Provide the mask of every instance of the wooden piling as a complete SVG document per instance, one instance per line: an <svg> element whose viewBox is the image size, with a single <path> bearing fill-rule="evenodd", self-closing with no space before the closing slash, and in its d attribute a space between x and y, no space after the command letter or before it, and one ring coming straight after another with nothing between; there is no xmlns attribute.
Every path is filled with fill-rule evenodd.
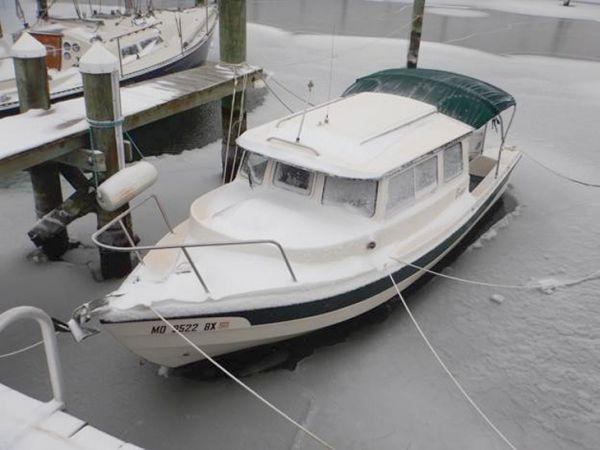
<svg viewBox="0 0 600 450"><path fill-rule="evenodd" d="M84 100L87 118L91 128L91 149L104 152L106 171L97 175L99 183L119 171L124 165L124 156L122 130L122 115L120 102L119 81L119 60L98 42L81 58L80 65L83 81ZM122 252L112 252L104 249L100 249L101 272L104 279L122 277L128 274L132 268L131 257L130 253ZM121 246L128 246L128 241L127 237L118 224L102 235L104 242L110 245ZM127 209L129 205L125 205L121 208L112 212L106 211L99 207L97 211L98 217L98 228L104 226L122 212ZM131 233L131 221L129 215L125 225Z"/></svg>
<svg viewBox="0 0 600 450"><path fill-rule="evenodd" d="M20 109L22 113L32 109L50 109L50 102L49 89L45 58L46 50L44 46L27 33L23 33L11 50L14 66ZM58 167L54 162L48 162L33 167L29 170L34 194L34 205L37 218L40 219L53 210L62 203L62 193ZM67 231L64 229L47 239L34 241L50 259L57 259L65 253L69 246Z"/></svg>
<svg viewBox="0 0 600 450"><path fill-rule="evenodd" d="M416 68L418 60L422 31L425 4L425 0L413 0L412 25L410 37L410 40L407 57L407 68Z"/></svg>
<svg viewBox="0 0 600 450"><path fill-rule="evenodd" d="M231 66L232 70L246 61L246 0L220 0L219 4L220 58L222 64ZM240 153L236 148L235 141L239 133L243 133L246 129L246 115L241 92L237 94L225 97L221 101L222 133L222 157L223 177L225 182L231 181L235 175L241 158L241 154L236 154L236 150ZM242 87L243 82L241 76L237 81L238 87Z"/></svg>

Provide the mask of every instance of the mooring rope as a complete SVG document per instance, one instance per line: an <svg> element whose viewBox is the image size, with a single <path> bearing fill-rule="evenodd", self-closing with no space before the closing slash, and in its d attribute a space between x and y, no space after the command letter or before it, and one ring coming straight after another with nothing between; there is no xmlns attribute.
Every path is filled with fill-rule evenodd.
<svg viewBox="0 0 600 450"><path fill-rule="evenodd" d="M233 114L235 105L236 89L238 82L236 71L234 66L233 71L234 75L233 82L233 89L228 129L226 144L225 158L223 172L223 178L222 183L225 184L226 180L228 163L229 155L229 150L233 119Z"/></svg>
<svg viewBox="0 0 600 450"><path fill-rule="evenodd" d="M169 321L150 305L147 307L173 331L205 358L237 384L263 403L286 420L295 426L324 447L329 449L333 449L335 448L289 416L239 379L184 335L172 325Z"/></svg>
<svg viewBox="0 0 600 450"><path fill-rule="evenodd" d="M27 351L35 348L39 346L44 343L44 340L42 339L30 345L20 349L4 354L0 355L0 359L18 355ZM60 333L61 332L57 331L56 330L55 335L59 335Z"/></svg>
<svg viewBox="0 0 600 450"><path fill-rule="evenodd" d="M272 88L267 81L267 80L264 74L262 74L262 79L270 93L281 103L288 112L293 113L294 113L294 110L285 103L280 97Z"/></svg>
<svg viewBox="0 0 600 450"><path fill-rule="evenodd" d="M92 151L96 150L95 145L92 128L106 129L107 128L115 128L118 126L122 126L124 122L124 117L119 117L113 120L97 120L87 117L86 119L89 125L89 130L90 146ZM93 175L94 183L97 190L99 186L99 177L96 158L94 154L91 159L93 168Z"/></svg>
<svg viewBox="0 0 600 450"><path fill-rule="evenodd" d="M430 342L413 315L398 287L391 273L390 272L389 277L405 309L418 332L425 343L440 365L466 399L475 410L489 426L512 450L516 450L516 448L496 426L491 421L488 417L473 400L448 368Z"/></svg>
<svg viewBox="0 0 600 450"><path fill-rule="evenodd" d="M235 172L239 151L239 147L237 144L237 139L241 135L243 122L245 111L244 112L245 98L245 94L247 87L248 75L246 72L243 79L242 90L240 105L240 112L238 120L238 127L236 141L233 163L232 168L232 172L230 175L230 181L236 176L236 170Z"/></svg>
<svg viewBox="0 0 600 450"><path fill-rule="evenodd" d="M510 284L492 283L473 280L458 277L449 275L439 272L405 261L399 259L395 257L389 257L393 260L399 263L404 264L413 268L427 272L433 275L456 281L474 285L490 287L510 289L515 289L528 290L538 288L542 286L539 284L517 285Z"/></svg>
<svg viewBox="0 0 600 450"><path fill-rule="evenodd" d="M554 169L544 164L531 155L520 150L523 154L534 162L538 165L556 176L566 180L583 186L596 188L600 188L600 184L596 183L588 182L577 179L561 173Z"/></svg>
<svg viewBox="0 0 600 450"><path fill-rule="evenodd" d="M126 136L131 143L133 147L140 157L141 160L144 160L146 157L141 150L132 137L128 131L124 131L125 136Z"/></svg>

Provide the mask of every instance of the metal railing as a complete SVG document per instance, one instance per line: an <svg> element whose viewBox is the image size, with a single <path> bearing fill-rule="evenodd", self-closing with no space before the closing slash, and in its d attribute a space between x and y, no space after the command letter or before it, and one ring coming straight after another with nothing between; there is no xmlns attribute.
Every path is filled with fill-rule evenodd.
<svg viewBox="0 0 600 450"><path fill-rule="evenodd" d="M0 315L0 333L9 325L14 322L25 319L35 320L39 325L42 333L44 346L48 368L54 399L49 402L51 406L55 406L61 410L64 406L64 386L61 366L59 357L56 337L53 323L50 317L41 309L29 306L21 306L10 309Z"/></svg>
<svg viewBox="0 0 600 450"><path fill-rule="evenodd" d="M285 251L279 242L271 239L245 240L222 242L216 242L192 244L157 245L145 246L136 246L134 241L127 227L123 221L125 217L148 201L152 199L155 203L160 212L164 222L171 234L175 234L174 230L165 212L158 199L155 195L151 195L136 205L123 212L92 234L91 239L97 246L110 251L135 253L140 264L145 264L139 251L146 251L174 249L180 249L190 265L198 280L207 294L211 294L207 285L190 255L188 249L198 248L215 247L241 246L248 245L271 245L277 248L292 280L297 283L297 278L292 268ZM111 245L101 242L100 236L117 223L125 234L130 245L129 247L123 247Z"/></svg>

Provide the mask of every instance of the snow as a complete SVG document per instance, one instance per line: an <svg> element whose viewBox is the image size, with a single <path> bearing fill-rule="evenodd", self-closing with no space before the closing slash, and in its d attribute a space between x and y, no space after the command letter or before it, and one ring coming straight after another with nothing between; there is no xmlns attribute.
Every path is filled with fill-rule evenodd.
<svg viewBox="0 0 600 450"><path fill-rule="evenodd" d="M38 110L30 110L25 113L0 119L0 136L4 136L0 143L0 158L5 158L41 145L50 142L87 130L88 126L86 119L84 99L81 97L56 103L48 111ZM181 93L179 86L163 81L149 82L120 88L122 109L125 117L153 107L172 99L179 97Z"/></svg>
<svg viewBox="0 0 600 450"><path fill-rule="evenodd" d="M298 114L273 121L248 131L238 138L237 142L245 149L299 166L342 177L366 179L376 179L425 154L453 140L464 136L473 130L471 126L435 111L436 107L420 101L391 94L377 93L362 93L310 109L305 116ZM304 121L300 143L295 143L301 121ZM327 111L329 115L329 123L323 123Z"/></svg>
<svg viewBox="0 0 600 450"><path fill-rule="evenodd" d="M35 58L40 58L45 57L47 53L44 45L34 38L28 33L24 32L21 36L11 48L11 56L18 58L24 59Z"/></svg>
<svg viewBox="0 0 600 450"><path fill-rule="evenodd" d="M570 7L564 7L561 0L428 0L427 5L432 9L435 14L435 8L443 8L444 15L455 15L459 17L482 17L478 13L482 10L493 10L534 16L543 17L554 17L558 18L600 21L600 1L596 0L572 0ZM412 4L412 2L407 0L384 0L400 3ZM456 14L448 13L455 10ZM368 0L371 1L384 1L382 0Z"/></svg>
<svg viewBox="0 0 600 450"><path fill-rule="evenodd" d="M463 285L450 280L434 279L406 298L414 314L449 367L494 423L521 449L596 450L600 441L599 280L558 288L550 296L535 289L517 292ZM360 321L327 339L318 335L319 346L299 344L285 351L303 360L292 370L271 370L244 380L297 420L310 419L310 428L339 448L382 450L404 448L440 450L450 448L470 450L505 448L464 402L428 352L401 307L388 314ZM293 448L297 431L274 420L272 414L226 380L200 381L193 375L171 374L168 380L158 376L156 366L143 364L104 333L76 345L68 335L59 336L70 410L101 428L148 448L162 449L181 448L204 446L223 448ZM599 182L599 156L600 66L597 62L523 55L509 57L424 41L421 54L423 66L459 71L492 82L515 95L519 104L510 142L551 166L576 177ZM504 204L516 201L526 207L479 250L463 253L452 262L453 275L486 281L510 281L579 279L598 268L598 227L600 204L597 190L575 186L543 170L525 157L516 171ZM33 247L24 233L35 221L29 185L15 176L0 189L2 243L0 279L5 292L4 307L31 303L64 320L81 302L104 295L118 286L116 281L93 282L87 266L97 264L97 252L90 247L89 235L97 226L92 215L71 225L70 234L87 246L70 252L63 263L32 264L26 257ZM316 101L327 101L331 37L300 34L249 24L248 29L249 61L267 67L277 79L301 93L308 79L316 80ZM158 193L174 224L186 218L194 198L219 184L219 141L207 148L153 159L161 176L151 191ZM333 92L335 96L362 74L402 64L406 42L365 37L337 36ZM40 349L0 363L2 381L34 395L46 395L46 388L37 377L23 377L25 373L44 373L46 367ZM144 242L156 242L165 232L163 225L151 212L141 211L132 219ZM287 112L269 93L248 116L249 125L263 124ZM31 342L34 332L23 324L1 336L2 353ZM538 42L539 37L522 27L509 32L519 41ZM310 19L320 18L323 8L320 2L306 2L304 11ZM300 109L303 103L282 91L277 91L292 108ZM500 306L488 300L493 293L506 297ZM569 12L591 4L573 1L574 8L554 8ZM350 9L346 21L365 21ZM564 21L567 29L578 28L581 22ZM581 45L594 46L594 41L581 41ZM566 36L557 31L557 41ZM449 25L460 26L449 17Z"/></svg>
<svg viewBox="0 0 600 450"><path fill-rule="evenodd" d="M93 74L106 74L115 72L119 70L119 60L99 42L95 42L91 47L81 58L79 65L80 73Z"/></svg>
<svg viewBox="0 0 600 450"><path fill-rule="evenodd" d="M451 17L476 18L487 17L488 13L465 7L460 7L457 6L453 7L427 7L424 14L433 14Z"/></svg>

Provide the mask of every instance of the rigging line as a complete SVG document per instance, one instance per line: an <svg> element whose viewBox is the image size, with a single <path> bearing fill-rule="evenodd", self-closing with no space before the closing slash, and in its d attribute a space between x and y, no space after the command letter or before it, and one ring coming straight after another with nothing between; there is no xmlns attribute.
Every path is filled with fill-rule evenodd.
<svg viewBox="0 0 600 450"><path fill-rule="evenodd" d="M150 305L149 304L148 308L159 318L174 332L205 358L236 383L275 412L301 430L324 447L329 449L333 449L335 448L303 426L263 397L257 392L251 388L230 372L223 366L210 356L203 350L195 344L177 329L163 316Z"/></svg>
<svg viewBox="0 0 600 450"><path fill-rule="evenodd" d="M499 288L514 289L528 290L537 288L542 287L538 284L518 285L507 284L489 283L466 279L449 275L439 272L434 271L418 265L405 261L399 259L395 257L389 257L393 260L397 262L414 268L420 270L422 270L431 274L452 280L475 285Z"/></svg>
<svg viewBox="0 0 600 450"><path fill-rule="evenodd" d="M336 58L339 58L351 52L355 55L357 51L360 51L378 43L383 40L392 38L394 37L407 28L412 25L412 19L405 23L399 28L383 36L370 38L367 43L341 51L336 52ZM329 57L325 57L321 58L317 58L309 60L293 61L293 62L278 64L271 64L270 67L287 67L296 65L326 61Z"/></svg>
<svg viewBox="0 0 600 450"><path fill-rule="evenodd" d="M516 448L496 426L491 421L483 411L479 407L464 389L459 382L448 368L430 342L413 315L399 289L391 273L390 272L389 277L396 291L396 292L411 320L421 337L437 361L462 394L470 404L489 426L512 450L516 450Z"/></svg>
<svg viewBox="0 0 600 450"><path fill-rule="evenodd" d="M136 151L142 160L146 158L144 154L143 154L141 150L135 142L132 137L128 131L124 131L124 133L131 143L133 147Z"/></svg>
<svg viewBox="0 0 600 450"><path fill-rule="evenodd" d="M35 348L44 343L44 340L42 339L26 347L4 354L0 355L0 359L1 359L17 355L29 350ZM61 332L57 331L56 330L55 335L59 335L60 333Z"/></svg>
<svg viewBox="0 0 600 450"><path fill-rule="evenodd" d="M229 155L229 150L231 134L232 129L233 115L235 103L236 92L236 88L238 81L235 67L233 67L233 72L234 76L233 83L233 91L232 95L230 115L229 120L227 137L226 144L225 158L224 162L223 175L222 183L225 184L226 180L228 163Z"/></svg>
<svg viewBox="0 0 600 450"><path fill-rule="evenodd" d="M294 110L287 105L272 88L268 83L264 75L263 74L262 78L265 85L269 91L282 105L288 112L293 113L294 113Z"/></svg>
<svg viewBox="0 0 600 450"><path fill-rule="evenodd" d="M308 103L309 105L314 107L316 105L314 104L306 101L306 98L302 98L301 96L297 94L289 88L275 78L275 77L271 76L271 78L274 82L291 95L293 96L304 104Z"/></svg>
<svg viewBox="0 0 600 450"><path fill-rule="evenodd" d="M523 152L524 151L520 150L522 153L538 165L546 170L559 177L568 181L584 186L589 187L600 188L600 184L583 181L563 174L547 166L532 156L531 154Z"/></svg>
<svg viewBox="0 0 600 450"><path fill-rule="evenodd" d="M236 167L238 156L239 151L239 147L237 144L237 139L241 134L244 116L245 96L246 89L247 87L248 73L245 73L243 78L242 91L241 99L240 112L238 120L238 128L233 162L232 169L231 179L232 181L236 174Z"/></svg>

